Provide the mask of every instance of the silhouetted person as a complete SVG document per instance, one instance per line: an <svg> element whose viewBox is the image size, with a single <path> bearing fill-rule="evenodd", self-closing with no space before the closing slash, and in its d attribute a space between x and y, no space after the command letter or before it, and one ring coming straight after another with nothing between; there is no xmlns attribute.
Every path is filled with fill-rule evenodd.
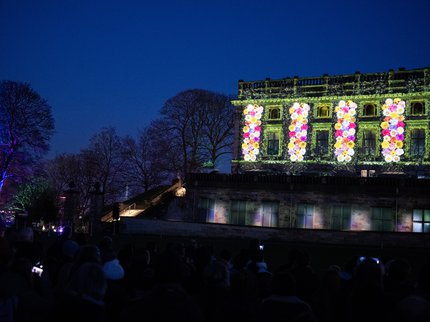
<svg viewBox="0 0 430 322"><path fill-rule="evenodd" d="M296 281L293 274L287 270L283 270L274 272L273 286L271 295L264 299L262 301L258 309L257 317L256 321L275 322L287 321L306 322L317 322L317 319L313 312L311 306L297 295L296 285Z"/></svg>
<svg viewBox="0 0 430 322"><path fill-rule="evenodd" d="M347 321L354 321L352 322L364 321L372 317L372 320L379 321L383 321L387 318L386 313L388 309L386 296L385 296L383 284L384 268L383 264L379 260L369 257L360 257L357 262L352 279L352 286L351 293L348 299L347 308L347 312L349 312L349 316Z"/></svg>
<svg viewBox="0 0 430 322"><path fill-rule="evenodd" d="M64 292L57 296L54 314L58 319L64 322L77 322L82 321L103 322L107 322L106 309L103 299L106 293L107 287L107 283L106 278L100 263L90 262L85 262L75 271L71 279Z"/></svg>

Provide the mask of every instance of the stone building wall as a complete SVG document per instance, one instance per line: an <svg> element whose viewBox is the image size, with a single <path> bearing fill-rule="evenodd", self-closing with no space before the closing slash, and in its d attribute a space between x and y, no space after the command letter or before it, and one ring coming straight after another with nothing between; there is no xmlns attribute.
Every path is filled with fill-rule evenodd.
<svg viewBox="0 0 430 322"><path fill-rule="evenodd" d="M187 197L186 218L196 218L199 198L206 198L215 201L217 216L212 222L230 224L229 217L230 207L232 200L239 200L250 201L253 207L251 211L256 210L262 201L279 201L278 222L277 228L296 228L296 213L298 204L306 204L313 205L313 229L331 229L331 210L333 205L347 205L351 207L351 223L350 230L357 231L372 231L371 222L372 207L389 208L393 214L393 231L412 232L412 217L413 209L430 209L430 202L426 192L430 185L429 180L409 181L405 184L403 180L379 181L374 181L367 179L349 181L342 178L333 179L294 178L295 182L285 183L281 180L280 185L274 177L273 182L266 178L261 180L258 176L246 182L234 183L221 176L216 180L207 183L203 180L195 181L196 186L188 184Z"/></svg>

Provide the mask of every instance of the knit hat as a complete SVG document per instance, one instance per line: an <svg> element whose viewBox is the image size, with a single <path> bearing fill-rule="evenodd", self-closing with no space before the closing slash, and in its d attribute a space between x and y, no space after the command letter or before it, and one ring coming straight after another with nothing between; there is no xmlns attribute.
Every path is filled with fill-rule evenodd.
<svg viewBox="0 0 430 322"><path fill-rule="evenodd" d="M118 280L123 278L125 273L123 268L117 258L114 259L109 261L108 261L103 264L103 269L108 280Z"/></svg>
<svg viewBox="0 0 430 322"><path fill-rule="evenodd" d="M267 266L268 265L264 262L258 262L257 261L256 266L258 270L258 273L267 273L272 274L268 271Z"/></svg>

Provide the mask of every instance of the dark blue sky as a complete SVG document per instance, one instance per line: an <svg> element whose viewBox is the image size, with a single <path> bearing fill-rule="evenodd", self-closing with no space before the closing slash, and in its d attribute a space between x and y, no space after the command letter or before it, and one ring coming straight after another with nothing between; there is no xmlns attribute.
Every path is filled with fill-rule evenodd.
<svg viewBox="0 0 430 322"><path fill-rule="evenodd" d="M156 117L164 102L183 90L197 88L235 95L239 78L247 81L271 78L319 76L325 73L332 75L359 72L379 72L402 67L409 69L430 66L430 0L368 0L252 1L219 0L215 1L179 1L79 0L0 0L0 79L27 82L52 106L57 131L51 142L51 157L64 152L77 152L88 145L89 138L105 126L114 126L120 135L134 134Z"/></svg>

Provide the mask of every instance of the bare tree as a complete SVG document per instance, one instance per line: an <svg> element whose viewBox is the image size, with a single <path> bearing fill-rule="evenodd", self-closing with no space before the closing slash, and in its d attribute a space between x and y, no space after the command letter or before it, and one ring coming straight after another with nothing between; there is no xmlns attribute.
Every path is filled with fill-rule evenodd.
<svg viewBox="0 0 430 322"><path fill-rule="evenodd" d="M176 136L169 131L170 127L170 121L166 119L157 119L150 124L147 132L151 134L152 146L160 168L170 174L170 178L172 179L182 172L185 163L184 158L184 149L182 145L182 141Z"/></svg>
<svg viewBox="0 0 430 322"><path fill-rule="evenodd" d="M121 199L121 195L125 193L126 184L123 179L123 170L124 160L122 148L122 139L117 135L116 130L112 127L103 128L103 129L91 138L89 147L81 152L84 156L86 164L91 165L91 169L95 171L93 174L93 181L100 183L101 188L104 193L105 202L110 203Z"/></svg>
<svg viewBox="0 0 430 322"><path fill-rule="evenodd" d="M70 188L70 184L73 184L79 195L78 213L81 215L85 214L88 209L89 204L89 193L93 185L96 170L94 166L95 162L88 162L89 156L83 152L78 154L63 154L45 162L45 175L51 187L56 191L58 198L64 196L64 192Z"/></svg>
<svg viewBox="0 0 430 322"><path fill-rule="evenodd" d="M202 152L213 165L217 166L221 157L232 153L232 146L234 138L234 132L233 130L234 120L233 116L234 110L230 97L222 94L211 94L208 98L208 103L209 105L204 114L204 120L203 141Z"/></svg>
<svg viewBox="0 0 430 322"><path fill-rule="evenodd" d="M180 159L182 163L181 172L183 174L190 172L199 171L203 163L209 160L215 164L223 154L228 153L233 138L232 131L233 109L230 104L227 96L204 90L196 89L181 92L172 98L166 101L160 112L163 120L157 123L157 133L165 133L170 137L170 141L181 148L181 152Z"/></svg>
<svg viewBox="0 0 430 322"><path fill-rule="evenodd" d="M55 158L51 160L45 161L44 166L45 171L44 175L52 187L56 191L60 194L68 188L69 183L73 182L76 184L80 181L82 165L81 167L81 159L79 154L73 154L65 153L55 157Z"/></svg>
<svg viewBox="0 0 430 322"><path fill-rule="evenodd" d="M103 128L90 139L90 143L88 147L82 150L77 154L63 154L45 163L45 174L51 184L60 195L68 189L70 183L74 183L74 188L79 192L79 215L83 215L88 214L91 192L94 188L95 184L99 184L104 196L104 203L111 203L120 199L123 193L126 183L124 167L125 163L122 145L122 139L116 134L116 130L113 127Z"/></svg>
<svg viewBox="0 0 430 322"><path fill-rule="evenodd" d="M127 172L124 177L126 179L131 191L136 193L140 192L144 192L156 186L167 182L169 178L169 173L167 168L166 170L165 154L160 152L158 139L150 133L149 128L146 128L138 134L137 140L129 136L124 139L123 142L124 156L126 160L126 166Z"/></svg>
<svg viewBox="0 0 430 322"><path fill-rule="evenodd" d="M12 183L24 182L31 172L33 167L41 156L49 150L49 141L54 131L54 120L52 114L50 105L36 92L31 88L29 84L11 81L0 81L0 193L7 182Z"/></svg>

